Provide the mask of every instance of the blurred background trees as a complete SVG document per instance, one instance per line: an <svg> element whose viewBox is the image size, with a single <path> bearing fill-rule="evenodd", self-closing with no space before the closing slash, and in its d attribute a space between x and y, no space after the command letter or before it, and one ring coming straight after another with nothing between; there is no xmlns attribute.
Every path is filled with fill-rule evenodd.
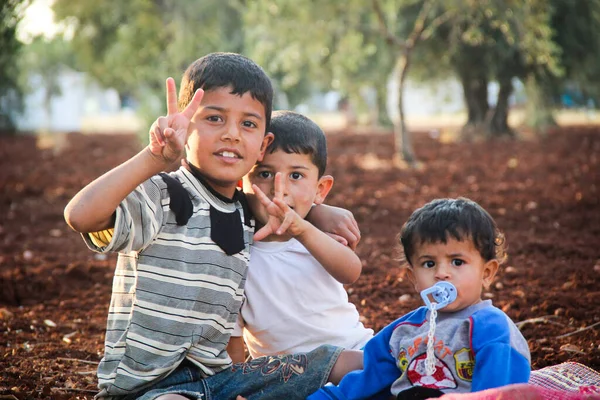
<svg viewBox="0 0 600 400"><path fill-rule="evenodd" d="M68 0L56 0L53 7L57 19L67 22L73 30L72 46L81 69L89 73L104 86L115 88L123 102L132 101L140 105L142 112L154 117L163 111L164 85L166 77L171 76L178 80L190 62L204 54L216 51L244 52L243 41L244 31L237 2L210 0L200 2L191 0L134 0L125 2L114 0L98 2L75 2Z"/></svg>
<svg viewBox="0 0 600 400"><path fill-rule="evenodd" d="M467 117L461 132L465 138L515 136L514 128L509 125L510 99L517 81L526 88L525 124L543 133L555 123L552 111L560 104L575 104L595 107L600 91L600 72L596 66L600 56L600 0L573 1L569 0L348 0L343 2L327 0L204 0L146 0L87 2L54 0L55 19L66 26L66 37L53 40L33 40L21 57L29 67L20 70L41 73L49 97L58 94L52 82L58 63L85 72L102 85L116 89L122 104L127 104L152 118L164 111L164 80L168 75L178 78L192 60L212 51L230 51L245 54L262 65L273 80L277 90L276 107L294 108L316 94L335 90L340 99L340 107L371 116L369 122L394 127L397 158L412 164L416 161L405 119L405 85L408 80L430 84L453 79L460 83ZM14 62L6 61L17 56L22 44L13 38L22 0L6 0L0 8L4 31L0 64L0 96L3 106L8 99L17 100L19 91ZM488 90L493 81L498 94L492 97Z"/></svg>
<svg viewBox="0 0 600 400"><path fill-rule="evenodd" d="M13 128L13 124L12 115L19 112L22 107L22 86L19 82L19 60L22 43L17 39L16 34L18 24L22 16L22 12L27 3L25 0L3 0L0 4L0 134L8 132Z"/></svg>

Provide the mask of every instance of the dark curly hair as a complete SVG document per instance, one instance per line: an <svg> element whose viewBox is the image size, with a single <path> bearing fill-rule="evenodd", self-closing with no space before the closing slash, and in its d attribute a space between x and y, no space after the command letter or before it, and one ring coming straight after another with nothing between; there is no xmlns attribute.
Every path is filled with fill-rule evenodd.
<svg viewBox="0 0 600 400"><path fill-rule="evenodd" d="M445 198L433 200L422 207L414 211L402 228L399 236L404 260L410 265L417 246L423 243L446 243L449 238L453 238L459 241L472 240L475 247L486 262L496 258L501 264L506 258L506 249L504 236L498 229L494 220L487 211L474 201L461 197L454 199Z"/></svg>

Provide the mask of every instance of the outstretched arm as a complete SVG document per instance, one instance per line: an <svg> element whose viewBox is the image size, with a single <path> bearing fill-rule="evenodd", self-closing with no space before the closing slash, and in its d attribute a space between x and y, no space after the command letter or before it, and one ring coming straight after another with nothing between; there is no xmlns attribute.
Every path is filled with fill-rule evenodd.
<svg viewBox="0 0 600 400"><path fill-rule="evenodd" d="M183 112L179 113L177 109L177 99L175 83L171 77L166 80L168 116L158 118L151 128L150 135L150 144L139 153L124 163L111 170L90 183L74 196L65 208L64 216L68 224L75 230L82 233L99 231L112 227L114 223L114 213L121 201L139 185L154 175L164 170L180 159L184 152L184 147L187 140L189 122L199 107L203 94L201 90L197 91L190 103Z"/></svg>
<svg viewBox="0 0 600 400"><path fill-rule="evenodd" d="M259 240L271 234L281 235L288 234L294 237L304 245L307 249L327 271L333 277L340 282L345 284L354 282L360 276L362 265L360 260L353 250L330 237L302 218L284 202L281 180L281 173L277 173L275 177L275 195L272 201L257 186L253 185L254 193L270 215L269 219L264 227L255 233L254 239Z"/></svg>

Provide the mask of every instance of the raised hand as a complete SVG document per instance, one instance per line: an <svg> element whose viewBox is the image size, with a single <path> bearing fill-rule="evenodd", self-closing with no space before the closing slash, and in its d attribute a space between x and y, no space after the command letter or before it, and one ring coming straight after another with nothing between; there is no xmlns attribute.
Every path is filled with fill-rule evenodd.
<svg viewBox="0 0 600 400"><path fill-rule="evenodd" d="M303 233L306 229L307 222L302 218L292 209L286 204L283 198L282 175L280 172L275 175L274 183L275 194L273 200L269 199L256 184L252 186L256 196L265 208L269 216L267 223L259 230L254 234L254 240L259 241L272 234L279 235L287 234L294 237Z"/></svg>
<svg viewBox="0 0 600 400"><path fill-rule="evenodd" d="M148 147L153 156L166 164L171 164L179 159L183 156L187 140L189 135L188 130L190 122L196 112L200 106L204 91L199 89L195 92L193 98L185 109L181 112L178 111L177 102L176 86L173 78L167 78L166 83L167 111L167 116L159 117L153 124L150 129L150 142Z"/></svg>

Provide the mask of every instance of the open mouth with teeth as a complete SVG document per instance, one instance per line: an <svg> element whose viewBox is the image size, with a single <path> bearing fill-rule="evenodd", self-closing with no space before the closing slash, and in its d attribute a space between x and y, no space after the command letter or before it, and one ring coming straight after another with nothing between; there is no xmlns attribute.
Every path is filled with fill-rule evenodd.
<svg viewBox="0 0 600 400"><path fill-rule="evenodd" d="M235 158L240 159L241 157L237 154L233 152L229 151L222 151L224 152L216 153L220 156L226 157L229 158Z"/></svg>

